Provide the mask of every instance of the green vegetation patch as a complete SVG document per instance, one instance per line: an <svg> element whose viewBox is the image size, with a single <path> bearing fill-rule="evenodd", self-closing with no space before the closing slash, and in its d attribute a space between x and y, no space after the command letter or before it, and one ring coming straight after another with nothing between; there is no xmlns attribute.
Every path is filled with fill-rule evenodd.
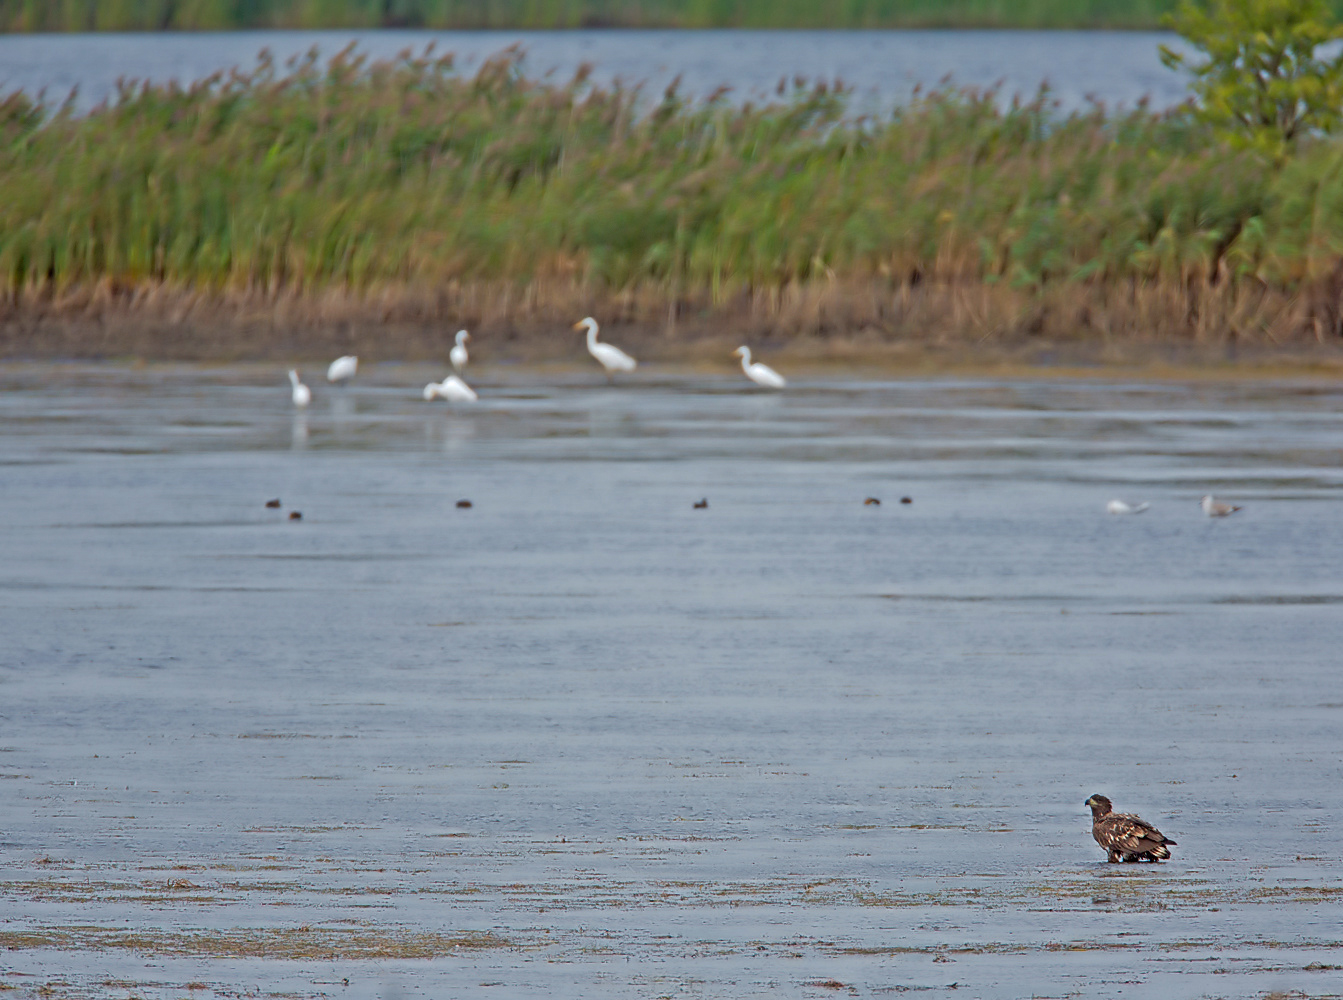
<svg viewBox="0 0 1343 1000"><path fill-rule="evenodd" d="M323 69L312 60L282 75L270 64L187 90L126 87L112 106L48 121L21 96L8 97L0 122L0 281L12 290L32 282L165 279L212 286L344 284L574 273L618 287L640 282L784 284L851 273L968 275L1023 284L1068 279L1209 272L1225 264L1235 272L1288 280L1300 272L1321 207L1332 217L1342 205L1333 146L1314 148L1279 171L1250 153L1225 149L1185 117L1093 112L1057 119L1047 97L1002 109L994 94L946 90L922 97L881 122L845 120L845 97L824 86L793 88L767 107L737 107L721 99L693 105L671 91L651 109L640 109L633 91L590 87L582 77L558 87L527 80L517 54L509 52L467 80L453 73L450 60L410 59L370 66L346 54Z"/></svg>
<svg viewBox="0 0 1343 1000"><path fill-rule="evenodd" d="M760 107L595 86L584 72L563 85L528 79L519 52L510 49L467 78L455 73L451 58L411 57L370 65L349 50L323 66L314 56L281 70L264 56L257 67L192 87L125 85L112 103L83 115L40 108L19 93L0 100L0 289L13 300L95 285L131 291L144 287L316 296L331 289L362 296L393 287L425 294L473 280L533 289L544 282L609 294L636 291L718 305L742 294L777 307L801 288L842 285L894 292L929 283L1009 288L1029 299L1052 289L1217 290L1292 289L1331 279L1343 257L1343 145L1311 136L1277 157L1229 141L1188 113L1090 110L1061 117L1048 94L1007 105L996 93L949 89L921 95L882 119L850 117L845 94L825 85L781 84L777 99Z"/></svg>

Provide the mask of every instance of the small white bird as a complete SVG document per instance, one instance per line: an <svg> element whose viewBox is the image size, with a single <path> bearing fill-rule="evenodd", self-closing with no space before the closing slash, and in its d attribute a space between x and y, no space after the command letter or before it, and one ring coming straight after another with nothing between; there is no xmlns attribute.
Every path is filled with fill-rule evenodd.
<svg viewBox="0 0 1343 1000"><path fill-rule="evenodd" d="M1201 506L1204 513L1209 517L1226 517L1242 509L1242 507L1215 501L1211 495L1206 495L1201 498Z"/></svg>
<svg viewBox="0 0 1343 1000"><path fill-rule="evenodd" d="M751 363L751 352L749 347L741 346L733 352L735 356L741 357L742 368L747 377L757 384L767 388L778 389L785 388L786 380L773 369L759 362Z"/></svg>
<svg viewBox="0 0 1343 1000"><path fill-rule="evenodd" d="M358 361L357 356L343 356L338 358L330 364L327 374L328 381L334 383L342 383L347 382L354 377L357 371Z"/></svg>
<svg viewBox="0 0 1343 1000"><path fill-rule="evenodd" d="M449 375L440 383L429 383L423 390L424 400L431 400L438 396L450 402L473 402L478 400L478 394L466 384L462 379L455 375Z"/></svg>
<svg viewBox="0 0 1343 1000"><path fill-rule="evenodd" d="M291 396L294 406L301 408L305 407L311 402L311 389L300 381L298 370L291 369L288 373L292 388Z"/></svg>
<svg viewBox="0 0 1343 1000"><path fill-rule="evenodd" d="M597 342L599 328L595 319L588 317L573 325L573 330L587 329L587 348L591 355L601 363L609 376L618 371L630 372L636 369L637 361L620 349L613 345Z"/></svg>
<svg viewBox="0 0 1343 1000"><path fill-rule="evenodd" d="M471 338L467 330L459 330L456 335L455 344L449 354L450 361L456 371L460 373L468 362L468 353L464 343Z"/></svg>
<svg viewBox="0 0 1343 1000"><path fill-rule="evenodd" d="M1131 505L1120 499L1114 499L1109 501L1106 507L1107 513L1114 515L1119 515L1138 514L1148 509L1150 505L1147 501L1135 505Z"/></svg>

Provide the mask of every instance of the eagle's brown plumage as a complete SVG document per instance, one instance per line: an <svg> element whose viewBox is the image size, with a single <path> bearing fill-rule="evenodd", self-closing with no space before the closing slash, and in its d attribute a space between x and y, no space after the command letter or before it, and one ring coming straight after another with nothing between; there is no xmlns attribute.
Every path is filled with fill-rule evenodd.
<svg viewBox="0 0 1343 1000"><path fill-rule="evenodd" d="M1176 844L1151 825L1135 815L1112 812L1112 803L1107 797L1097 794L1088 798L1084 804L1091 808L1093 816L1093 835L1098 844L1107 851L1109 862L1155 862L1169 859L1171 855L1168 847Z"/></svg>

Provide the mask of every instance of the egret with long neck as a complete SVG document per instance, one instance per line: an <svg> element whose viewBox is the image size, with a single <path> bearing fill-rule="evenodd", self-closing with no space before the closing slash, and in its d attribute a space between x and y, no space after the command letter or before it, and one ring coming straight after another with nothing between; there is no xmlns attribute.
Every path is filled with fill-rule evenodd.
<svg viewBox="0 0 1343 1000"><path fill-rule="evenodd" d="M456 335L455 345L451 350L449 355L451 363L456 371L460 374L468 362L468 353L464 343L471 338L467 330L459 330Z"/></svg>
<svg viewBox="0 0 1343 1000"><path fill-rule="evenodd" d="M783 389L786 384L785 378L771 368L759 362L752 363L750 347L741 346L733 353L741 358L741 363L743 371L750 380L764 387L774 389Z"/></svg>
<svg viewBox="0 0 1343 1000"><path fill-rule="evenodd" d="M616 372L632 372L637 366L637 361L620 349L610 344L599 342L597 338L599 330L598 324L591 316L573 325L575 330L586 329L587 350L604 367L609 377Z"/></svg>
<svg viewBox="0 0 1343 1000"><path fill-rule="evenodd" d="M305 407L311 402L311 391L308 386L301 382L298 371L291 369L288 374L292 389L291 396L294 406L301 408Z"/></svg>

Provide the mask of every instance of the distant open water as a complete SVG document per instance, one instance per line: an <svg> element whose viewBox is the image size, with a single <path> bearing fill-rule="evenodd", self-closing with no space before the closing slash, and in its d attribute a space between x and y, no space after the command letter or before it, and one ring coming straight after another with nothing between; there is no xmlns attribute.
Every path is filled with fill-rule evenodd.
<svg viewBox="0 0 1343 1000"><path fill-rule="evenodd" d="M483 60L516 43L527 52L529 72L567 81L582 63L593 63L597 82L645 83L655 93L679 76L686 94L702 97L725 85L741 100L771 96L780 79L797 75L813 80L841 80L854 89L857 109L882 112L909 98L916 86L926 89L948 79L961 86L1000 86L1004 95L1032 96L1047 81L1063 109L1083 108L1090 99L1130 107L1146 97L1157 108L1171 107L1186 98L1185 79L1160 65L1158 44L1180 45L1177 36L1156 32L1028 31L717 31L501 31L479 32L388 31L255 32L0 36L0 91L22 90L60 101L78 87L77 107L86 109L114 94L118 77L187 83L235 66L252 66L262 48L269 48L281 63L314 47L328 57L352 42L372 57L388 58L407 48L420 52L432 41L439 53L455 53L464 72L473 72Z"/></svg>

